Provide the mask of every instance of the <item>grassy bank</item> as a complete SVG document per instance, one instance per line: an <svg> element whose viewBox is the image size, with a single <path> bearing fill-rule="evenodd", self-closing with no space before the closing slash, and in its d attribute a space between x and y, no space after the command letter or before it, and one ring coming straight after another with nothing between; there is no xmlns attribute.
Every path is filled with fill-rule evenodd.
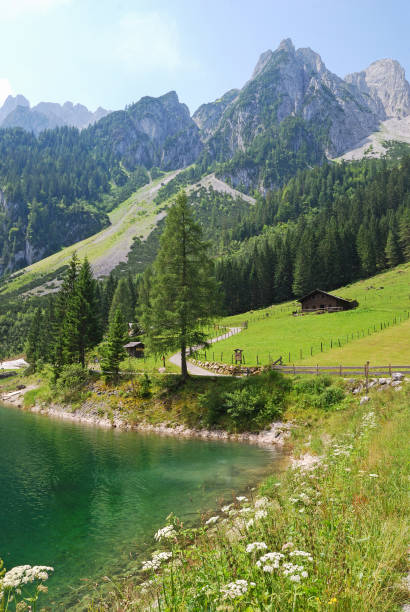
<svg viewBox="0 0 410 612"><path fill-rule="evenodd" d="M293 453L305 459L308 450L319 462L308 471L297 467L286 472L282 479L268 478L251 499L233 498L232 505L223 508L212 517L204 516L200 528L186 530L175 517L170 517L168 529L157 534L158 551L123 582L112 583L109 594L89 608L95 611L109 610L218 611L283 611L332 610L341 612L398 611L406 598L401 582L406 570L407 505L409 413L409 386L398 394L392 389L382 393L375 393L370 402L360 407L357 400L348 408L324 413L321 409L307 408L293 432Z"/></svg>
<svg viewBox="0 0 410 612"><path fill-rule="evenodd" d="M72 366L54 385L51 368L47 365L41 372L27 376L21 375L0 382L0 393L11 391L24 384L28 390L19 402L26 408L40 407L47 411L50 406L94 420L103 419L130 426L166 424L170 428L182 425L188 428L226 431L231 433L258 432L289 414L295 415L309 406L329 411L349 405L352 399L343 380L326 377L316 377L312 379L293 379L284 376L273 370L254 376L241 378L227 377L190 377L187 383L182 386L180 376L152 374L122 376L115 384L106 382L95 372L86 373L78 366Z"/></svg>
<svg viewBox="0 0 410 612"><path fill-rule="evenodd" d="M224 324L228 326L242 325L244 321L248 321L248 329L244 330L240 335L221 342L213 350L217 361L230 363L234 348L243 348L247 365L267 364L282 356L285 362L298 363L308 363L312 356L315 363L354 365L368 360L381 365L397 362L410 358L408 347L410 340L410 327L403 324L408 320L410 308L410 265L406 264L387 272L334 291L333 293L345 298L358 300L359 307L350 311L318 315L313 314L296 317L292 316L292 312L300 307L296 302L277 305L258 311L251 312L224 319ZM382 340L383 335L391 333L397 338L402 338L401 342L391 344L388 339ZM359 344L360 354L356 354L355 347ZM208 352L208 359L213 357Z"/></svg>

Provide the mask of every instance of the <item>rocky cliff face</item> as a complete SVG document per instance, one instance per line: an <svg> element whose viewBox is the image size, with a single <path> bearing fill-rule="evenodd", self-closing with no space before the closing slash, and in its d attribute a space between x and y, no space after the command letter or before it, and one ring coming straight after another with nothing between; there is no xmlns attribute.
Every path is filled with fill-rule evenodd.
<svg viewBox="0 0 410 612"><path fill-rule="evenodd" d="M41 102L33 107L30 106L30 102L22 95L8 97L3 105L0 109L0 127L19 127L37 134L46 129L51 129L61 126L71 126L82 129L104 117L111 112L99 107L94 113L90 111L84 106L80 104L75 105L71 102L66 102L62 105L55 103Z"/></svg>
<svg viewBox="0 0 410 612"><path fill-rule="evenodd" d="M117 155L121 157L126 167L132 169L139 165L143 165L148 168L155 166L168 170L184 167L194 162L198 157L202 149L202 145L198 127L192 119L187 106L179 102L177 94L172 91L158 98L144 97L138 102L122 111L117 111L104 118L91 128L97 137L106 139Z"/></svg>
<svg viewBox="0 0 410 612"><path fill-rule="evenodd" d="M368 105L374 108L379 118L383 120L390 118L401 118L410 114L410 86L405 77L405 71L397 61L390 59L383 59L374 62L365 70L356 73L350 74L345 77L346 82L354 85L361 93L369 98Z"/></svg>
<svg viewBox="0 0 410 612"><path fill-rule="evenodd" d="M339 154L377 128L378 118L366 94L361 92L355 83L348 83L327 69L320 56L309 48L296 50L289 38L281 43L276 51L268 51L261 55L251 78L228 105L222 115L210 141L211 148L215 151L222 146L227 152L230 157L238 150L244 150L251 144L255 137L290 116L299 117L317 127L317 131L321 133L326 153L332 156Z"/></svg>
<svg viewBox="0 0 410 612"><path fill-rule="evenodd" d="M236 98L239 93L239 89L232 89L218 99L213 102L201 105L193 115L193 119L201 131L201 137L204 141L208 139L216 129L221 118L228 105Z"/></svg>

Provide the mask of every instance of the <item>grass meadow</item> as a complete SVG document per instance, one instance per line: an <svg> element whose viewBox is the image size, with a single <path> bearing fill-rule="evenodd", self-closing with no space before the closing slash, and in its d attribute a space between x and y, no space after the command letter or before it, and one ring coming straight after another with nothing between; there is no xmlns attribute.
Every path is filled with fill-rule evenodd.
<svg viewBox="0 0 410 612"><path fill-rule="evenodd" d="M247 365L266 365L282 356L284 363L315 363L331 365L359 365L369 360L371 364L385 365L390 363L400 365L410 363L410 264L406 264L392 270L334 291L336 295L346 298L359 300L359 307L350 311L318 315L292 316L292 311L297 309L297 302L276 305L265 309L225 318L222 322L228 326L242 325L244 321L248 321L248 327L237 336L220 342L206 353L208 359L230 363L234 348L242 348Z"/></svg>

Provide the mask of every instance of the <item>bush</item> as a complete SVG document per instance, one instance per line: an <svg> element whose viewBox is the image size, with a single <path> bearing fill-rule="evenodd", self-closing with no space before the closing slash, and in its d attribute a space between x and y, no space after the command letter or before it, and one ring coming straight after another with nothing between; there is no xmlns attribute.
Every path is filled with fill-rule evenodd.
<svg viewBox="0 0 410 612"><path fill-rule="evenodd" d="M71 364L63 367L57 382L57 389L67 395L71 395L77 393L82 390L88 381L88 372L79 364Z"/></svg>
<svg viewBox="0 0 410 612"><path fill-rule="evenodd" d="M203 417L204 424L208 427L218 424L222 415L226 413L226 407L224 404L224 395L218 387L211 386L205 393L198 395L198 401Z"/></svg>

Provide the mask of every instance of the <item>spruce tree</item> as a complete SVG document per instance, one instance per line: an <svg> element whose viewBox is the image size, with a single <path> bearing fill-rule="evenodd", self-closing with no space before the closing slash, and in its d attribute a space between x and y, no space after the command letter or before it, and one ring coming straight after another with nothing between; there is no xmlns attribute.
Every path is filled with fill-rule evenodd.
<svg viewBox="0 0 410 612"><path fill-rule="evenodd" d="M386 258L388 267L394 267L400 263L401 259L401 255L400 248L396 232L392 227L389 231L386 244L385 251Z"/></svg>
<svg viewBox="0 0 410 612"><path fill-rule="evenodd" d="M131 293L130 282L128 277L120 279L114 293L110 309L109 317L109 321L112 320L117 310L120 309L124 318L127 323L133 323L135 316L135 306L136 304L133 298L133 292L135 296L135 289Z"/></svg>
<svg viewBox="0 0 410 612"><path fill-rule="evenodd" d="M43 320L41 307L38 307L35 311L27 337L26 350L25 348L27 362L33 367L35 371L37 362L44 357L43 342L42 333L43 335Z"/></svg>
<svg viewBox="0 0 410 612"><path fill-rule="evenodd" d="M124 348L127 338L127 324L119 307L112 316L107 335L102 347L101 351L103 359L101 363L103 373L106 378L118 379L119 368L121 361L125 358L127 353Z"/></svg>
<svg viewBox="0 0 410 612"><path fill-rule="evenodd" d="M155 354L159 355L178 348L181 352L181 372L183 380L187 379L186 348L206 341L206 336L202 328L211 321L216 309L217 284L213 276L213 265L207 254L208 245L202 239L200 226L195 222L192 209L188 204L186 193L182 191L177 195L175 203L168 213L159 251L153 266L153 271L148 304L145 300L141 303L142 325L146 335L147 348Z"/></svg>

